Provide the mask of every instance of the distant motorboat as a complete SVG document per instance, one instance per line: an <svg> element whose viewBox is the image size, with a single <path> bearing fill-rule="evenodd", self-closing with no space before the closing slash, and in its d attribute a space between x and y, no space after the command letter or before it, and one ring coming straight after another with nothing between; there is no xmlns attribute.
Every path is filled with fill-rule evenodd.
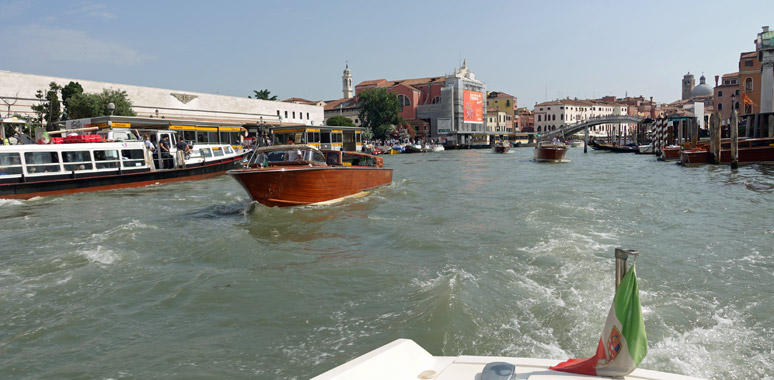
<svg viewBox="0 0 774 380"><path fill-rule="evenodd" d="M444 146L440 144L431 144L430 146L430 150L433 152L440 152L445 150Z"/></svg>

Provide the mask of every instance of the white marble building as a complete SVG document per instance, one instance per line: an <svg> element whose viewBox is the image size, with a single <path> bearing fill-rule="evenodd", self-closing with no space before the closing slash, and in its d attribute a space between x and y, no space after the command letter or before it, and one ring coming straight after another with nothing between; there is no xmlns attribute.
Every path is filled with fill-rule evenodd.
<svg viewBox="0 0 774 380"><path fill-rule="evenodd" d="M159 117L182 120L239 123L256 125L261 122L272 125L298 125L317 126L322 125L324 118L323 106L286 102L260 100L238 97L113 83L19 73L6 71L0 71L0 112L3 116L17 114L24 116L33 114L31 106L40 102L35 96L38 90L48 91L50 81L65 87L71 81L80 83L86 93L100 93L104 89L125 90L133 104L133 109L140 117Z"/></svg>
<svg viewBox="0 0 774 380"><path fill-rule="evenodd" d="M552 131L564 126L579 123L597 117L616 115L616 116L627 115L628 107L620 104L591 100L560 99L536 104L534 108L534 117L535 131L538 133ZM635 125L625 124L608 125L604 124L595 126L590 128L590 133L597 135L613 128L622 133L631 133Z"/></svg>

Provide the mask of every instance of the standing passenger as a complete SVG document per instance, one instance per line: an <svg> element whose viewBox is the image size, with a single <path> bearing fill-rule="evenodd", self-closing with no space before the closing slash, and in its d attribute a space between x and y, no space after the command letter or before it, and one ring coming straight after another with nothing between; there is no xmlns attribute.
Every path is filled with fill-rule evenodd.
<svg viewBox="0 0 774 380"><path fill-rule="evenodd" d="M172 160L172 156L170 150L170 144L168 135L164 135L162 141L159 143L161 155L161 158L163 162L163 169L171 169L173 165Z"/></svg>

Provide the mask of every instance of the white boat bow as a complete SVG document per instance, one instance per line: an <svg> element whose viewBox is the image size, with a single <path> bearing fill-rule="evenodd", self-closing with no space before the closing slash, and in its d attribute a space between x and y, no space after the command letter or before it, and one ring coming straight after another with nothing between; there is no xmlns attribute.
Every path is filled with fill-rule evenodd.
<svg viewBox="0 0 774 380"><path fill-rule="evenodd" d="M375 380L422 379L445 380L502 380L513 379L548 380L559 379L563 380L601 378L611 379L608 377L582 375L550 370L549 367L557 364L563 360L484 356L435 357L412 340L406 339L398 339L315 377L311 380L359 380L364 379ZM629 375L616 379L683 380L702 380L699 378L648 370L637 368ZM491 363L495 364L494 371L487 371L488 375L483 374L485 367ZM509 377L509 368L513 368L513 375Z"/></svg>

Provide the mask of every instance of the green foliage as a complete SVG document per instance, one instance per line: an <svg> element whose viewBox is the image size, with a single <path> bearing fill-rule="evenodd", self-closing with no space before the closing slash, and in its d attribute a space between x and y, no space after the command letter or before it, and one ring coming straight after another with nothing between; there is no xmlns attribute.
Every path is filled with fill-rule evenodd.
<svg viewBox="0 0 774 380"><path fill-rule="evenodd" d="M390 124L384 124L379 126L378 126L374 129L373 134L376 138L380 138L385 139L390 137L395 130L395 126Z"/></svg>
<svg viewBox="0 0 774 380"><path fill-rule="evenodd" d="M396 94L389 92L384 89L368 89L358 93L359 117L361 121L361 126L372 131L377 138L384 138L388 136L382 133L386 128L383 126L398 123L398 114L400 110L400 105Z"/></svg>
<svg viewBox="0 0 774 380"><path fill-rule="evenodd" d="M88 118L109 115L108 104L112 103L116 106L113 115L126 116L137 116L132 109L132 104L125 91L109 89L104 89L102 93L96 94L82 93L73 95L68 101L68 118L73 119Z"/></svg>
<svg viewBox="0 0 774 380"><path fill-rule="evenodd" d="M82 86L77 82L72 82L72 81L62 88L62 101L65 107L65 110L63 118L65 120L69 118L69 114L68 105L69 99L78 94L82 94L83 90Z"/></svg>
<svg viewBox="0 0 774 380"><path fill-rule="evenodd" d="M51 81L48 90L37 90L35 97L40 100L40 104L31 106L32 110L39 114L35 121L38 123L46 122L48 131L55 129L53 125L61 120L61 103L58 96L58 91L63 88L56 83Z"/></svg>
<svg viewBox="0 0 774 380"><path fill-rule="evenodd" d="M326 121L326 125L331 126L349 126L354 127L356 126L354 122L349 118L342 116L333 116Z"/></svg>
<svg viewBox="0 0 774 380"><path fill-rule="evenodd" d="M277 100L277 96L275 95L270 96L270 92L268 89L264 89L259 91L257 90L253 90L254 94L254 99L266 100L270 100L273 101ZM248 98L253 98L252 96L248 96Z"/></svg>

